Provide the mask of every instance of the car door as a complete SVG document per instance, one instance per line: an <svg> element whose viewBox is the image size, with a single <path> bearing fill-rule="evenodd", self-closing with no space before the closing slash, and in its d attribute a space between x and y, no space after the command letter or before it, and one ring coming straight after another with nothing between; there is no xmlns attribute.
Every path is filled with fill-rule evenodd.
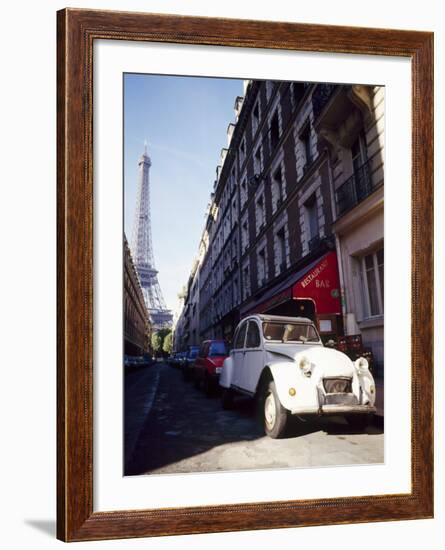
<svg viewBox="0 0 445 550"><path fill-rule="evenodd" d="M239 386L250 393L254 393L256 389L258 381L262 371L264 363L263 351L261 335L259 324L255 319L250 319L248 323L243 360L243 365L240 371Z"/></svg>
<svg viewBox="0 0 445 550"><path fill-rule="evenodd" d="M234 346L231 352L231 355L233 363L233 369L232 380L231 385L239 387L240 376L243 367L244 351L244 346L247 329L248 322L246 321L239 326L235 335L234 342Z"/></svg>
<svg viewBox="0 0 445 550"><path fill-rule="evenodd" d="M195 366L197 377L199 378L203 377L204 373L206 360L208 353L209 346L209 342L204 342L201 346L197 357L195 361Z"/></svg>

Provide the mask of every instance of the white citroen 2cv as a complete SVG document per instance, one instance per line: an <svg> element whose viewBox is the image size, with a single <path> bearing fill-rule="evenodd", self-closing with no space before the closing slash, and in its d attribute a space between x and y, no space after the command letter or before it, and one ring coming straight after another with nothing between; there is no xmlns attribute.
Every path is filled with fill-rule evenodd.
<svg viewBox="0 0 445 550"><path fill-rule="evenodd" d="M317 415L342 415L355 427L364 428L375 411L375 384L366 359L361 357L354 362L345 354L324 346L313 322L307 318L266 315L252 315L242 320L236 330L230 355L224 362L219 381L222 391L222 406L230 409L235 393L242 393L257 398L266 434L273 438L278 438L283 435L290 415L302 416Z"/></svg>

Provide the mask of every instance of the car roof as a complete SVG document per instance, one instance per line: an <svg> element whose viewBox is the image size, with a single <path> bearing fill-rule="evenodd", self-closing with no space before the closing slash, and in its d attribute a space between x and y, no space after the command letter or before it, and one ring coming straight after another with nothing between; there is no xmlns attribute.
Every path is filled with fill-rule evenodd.
<svg viewBox="0 0 445 550"><path fill-rule="evenodd" d="M304 317L278 316L280 315L256 314L254 314L244 318L243 321L247 319L255 318L261 321L272 322L295 322L307 324L313 324L313 321L308 318Z"/></svg>

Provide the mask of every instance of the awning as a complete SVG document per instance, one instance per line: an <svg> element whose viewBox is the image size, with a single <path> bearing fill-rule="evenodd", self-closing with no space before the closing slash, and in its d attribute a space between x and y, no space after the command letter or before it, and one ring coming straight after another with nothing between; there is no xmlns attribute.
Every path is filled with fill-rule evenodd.
<svg viewBox="0 0 445 550"><path fill-rule="evenodd" d="M340 287L336 251L331 251L312 262L297 272L290 275L284 280L274 287L265 292L256 302L248 304L241 312L241 316L251 313L263 313L291 299L310 299L314 301L317 314L341 314Z"/></svg>

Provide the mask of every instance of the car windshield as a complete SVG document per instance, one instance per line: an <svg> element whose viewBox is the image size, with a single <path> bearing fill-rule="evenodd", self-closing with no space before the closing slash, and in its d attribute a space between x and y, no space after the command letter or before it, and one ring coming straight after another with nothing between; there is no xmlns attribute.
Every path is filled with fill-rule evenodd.
<svg viewBox="0 0 445 550"><path fill-rule="evenodd" d="M209 349L209 356L213 357L218 356L226 356L228 355L226 346L224 342L212 342Z"/></svg>
<svg viewBox="0 0 445 550"><path fill-rule="evenodd" d="M268 322L267 322L263 322L263 332L264 338L268 341L278 341L284 343L297 342L301 343L310 342L319 342L319 336L313 325L301 323Z"/></svg>

